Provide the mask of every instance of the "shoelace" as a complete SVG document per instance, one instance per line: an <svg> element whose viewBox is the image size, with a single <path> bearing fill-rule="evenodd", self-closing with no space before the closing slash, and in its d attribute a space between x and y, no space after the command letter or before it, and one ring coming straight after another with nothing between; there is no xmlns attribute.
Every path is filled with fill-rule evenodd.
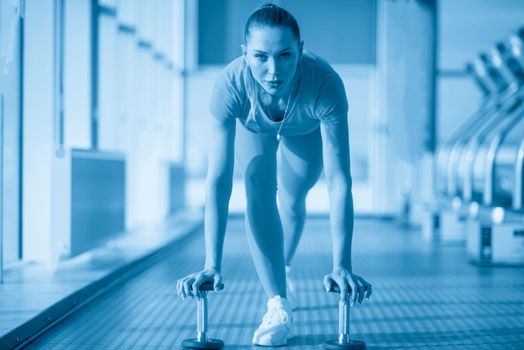
<svg viewBox="0 0 524 350"><path fill-rule="evenodd" d="M266 323L272 323L272 321L276 318L280 319L281 323L285 324L289 321L289 317L287 313L281 308L272 308L267 311L263 318L263 322Z"/></svg>

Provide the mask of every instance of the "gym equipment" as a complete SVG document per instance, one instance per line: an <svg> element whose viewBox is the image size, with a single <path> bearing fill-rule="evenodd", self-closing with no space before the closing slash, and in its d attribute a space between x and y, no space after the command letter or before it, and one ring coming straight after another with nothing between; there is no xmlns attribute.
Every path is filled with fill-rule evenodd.
<svg viewBox="0 0 524 350"><path fill-rule="evenodd" d="M442 148L438 156L438 189L440 196L438 205L440 213L439 220L440 231L437 237L442 240L464 239L464 232L468 230L466 221L471 214L471 210L481 205L496 205L492 199L495 180L494 156L509 135L521 130L514 130L524 110L524 106L521 102L524 98L524 90L522 86L523 69L520 63L521 50L515 50L513 46L521 44L520 38L516 37L511 40L498 43L487 53L483 53L466 68L484 93L484 100L479 110L462 125ZM511 154L518 149L518 136L512 135ZM509 202L507 196L497 196L496 202ZM428 236L433 237L432 222L427 225ZM498 157L499 163L502 157ZM505 175L504 185L507 179Z"/></svg>
<svg viewBox="0 0 524 350"><path fill-rule="evenodd" d="M521 160L523 157L522 150L524 146L524 108L517 105L512 113L516 115L515 122L510 125L495 138L490 146L490 151L492 156L488 158L484 184L484 204L494 206L511 207L517 211L522 210L522 195L519 191L522 183L522 169ZM524 45L523 41L524 38L514 37L511 41L499 43L497 47L500 57L500 61L505 62L509 72L513 75L513 84L523 91L524 84L524 62L522 59L522 51L520 48ZM519 102L524 98L521 94ZM520 35L524 35L523 30Z"/></svg>
<svg viewBox="0 0 524 350"><path fill-rule="evenodd" d="M462 147L458 148L456 155L450 164L449 172L452 174L448 181L450 192L460 195L464 202L476 201L480 203L482 194L475 196L475 193L471 191L471 181L475 156L478 152L479 147L483 144L490 133L494 128L502 123L510 122L512 118L508 116L507 112L514 103L516 95L518 91L507 79L500 66L493 63L494 59L493 55L482 53L480 58L488 73L492 80L495 81L500 88L500 96L496 110L487 111L488 117L475 125L465 141Z"/></svg>
<svg viewBox="0 0 524 350"><path fill-rule="evenodd" d="M511 37L495 44L489 51L482 53L466 66L466 70L473 78L484 97L479 109L462 125L453 134L439 150L437 161L437 202L429 209L424 217L423 228L424 237L442 240L449 240L455 237L461 238L465 231L468 254L472 262L484 265L524 265L524 27L520 27Z"/></svg>
<svg viewBox="0 0 524 350"><path fill-rule="evenodd" d="M468 215L464 211L463 202L468 202L469 198L464 192L464 187L460 178L464 178L466 170L464 164L461 160L468 149L471 139L482 130L483 125L488 124L493 117L497 115L501 106L506 104L514 93L507 90L507 85L488 64L478 56L466 66L466 70L477 84L484 96L481 106L451 136L439 150L437 158L437 191L438 195L437 202L425 212L423 220L423 234L426 239L434 240L455 241L464 239L465 221Z"/></svg>
<svg viewBox="0 0 524 350"><path fill-rule="evenodd" d="M486 265L503 265L520 266L524 265L524 191L524 70L524 57L522 48L524 44L524 27L508 40L497 44L493 53L493 62L510 83L511 89L517 91L510 105L502 111L506 117L491 128L472 158L471 190L472 196L478 202L475 214L469 219L467 227L467 249L470 260L475 264Z"/></svg>
<svg viewBox="0 0 524 350"><path fill-rule="evenodd" d="M478 127L477 126L484 123L499 107L501 98L500 87L496 86L493 79L488 73L487 69L481 60L477 58L467 65L466 69L468 73L477 83L484 96L483 103L473 115L467 119L467 121L457 129L439 150L437 161L438 166L437 181L437 188L439 193L447 197L453 197L455 194L455 186L452 179L454 175L451 164L459 155L466 146L468 140Z"/></svg>
<svg viewBox="0 0 524 350"><path fill-rule="evenodd" d="M207 319L207 293L214 290L212 282L206 282L199 286L199 295L197 295L197 329L196 338L186 339L182 342L182 347L185 349L222 349L225 343L221 340L208 338L207 331L208 326ZM223 285L221 285L222 289Z"/></svg>
<svg viewBox="0 0 524 350"><path fill-rule="evenodd" d="M339 304L339 334L338 339L326 341L324 344L324 349L335 350L359 350L366 349L366 345L365 342L357 340L351 340L350 337L350 292L345 299L340 299ZM340 293L340 289L338 285L332 286L328 292Z"/></svg>
<svg viewBox="0 0 524 350"><path fill-rule="evenodd" d="M493 203L493 193L495 157L509 134L520 127L516 127L524 116L524 105L522 101L524 97L524 92L521 88L524 82L522 79L522 69L516 60L517 58L510 54L510 50L504 41L496 45L496 50L494 56L497 67L501 72L506 71L507 80L511 82L512 90L518 91L511 105L503 111L504 116L496 125L492 125L487 133L486 133L482 143L478 146L472 162L472 198L479 198L478 202L487 205L492 206L497 204ZM514 151L518 150L522 134L516 134L511 142L509 147ZM508 197L497 205L501 206L511 207L511 196ZM510 167L515 165L514 156L512 160L508 159ZM512 74L512 81L508 76ZM498 154L503 157L503 153ZM501 159L499 156L499 164Z"/></svg>

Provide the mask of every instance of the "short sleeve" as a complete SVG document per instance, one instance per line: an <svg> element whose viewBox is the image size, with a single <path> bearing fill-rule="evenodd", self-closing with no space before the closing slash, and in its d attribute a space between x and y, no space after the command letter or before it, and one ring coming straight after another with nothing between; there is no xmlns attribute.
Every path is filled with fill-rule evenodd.
<svg viewBox="0 0 524 350"><path fill-rule="evenodd" d="M212 115L219 120L226 122L233 122L238 116L239 118L242 108L242 100L238 82L236 80L234 75L228 70L224 70L217 79L214 84L209 107Z"/></svg>
<svg viewBox="0 0 524 350"><path fill-rule="evenodd" d="M348 103L344 85L341 78L336 74L330 74L322 83L316 103L315 113L318 119L322 122L336 122L337 119L342 117L347 118L348 108Z"/></svg>

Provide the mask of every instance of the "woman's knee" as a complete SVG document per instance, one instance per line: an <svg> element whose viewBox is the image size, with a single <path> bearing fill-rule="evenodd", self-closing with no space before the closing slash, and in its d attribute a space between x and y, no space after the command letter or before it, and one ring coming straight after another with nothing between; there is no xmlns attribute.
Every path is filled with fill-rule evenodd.
<svg viewBox="0 0 524 350"><path fill-rule="evenodd" d="M306 205L306 198L307 192L299 194L291 194L284 191L279 190L279 206L287 212L296 215L302 215L305 213Z"/></svg>
<svg viewBox="0 0 524 350"><path fill-rule="evenodd" d="M277 189L276 173L274 165L270 162L259 161L255 157L245 170L244 175L245 187L248 198L252 198L272 196L275 198Z"/></svg>
<svg viewBox="0 0 524 350"><path fill-rule="evenodd" d="M266 178L261 174L253 173L251 174L246 174L244 178L245 184L246 194L251 197L255 196L270 195L275 195L277 188L276 181L271 181L271 179Z"/></svg>

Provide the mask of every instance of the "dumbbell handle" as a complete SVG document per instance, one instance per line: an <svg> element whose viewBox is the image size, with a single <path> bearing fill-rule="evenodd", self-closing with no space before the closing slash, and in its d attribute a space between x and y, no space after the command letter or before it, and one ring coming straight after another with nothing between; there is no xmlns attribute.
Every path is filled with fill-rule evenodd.
<svg viewBox="0 0 524 350"><path fill-rule="evenodd" d="M200 285L199 288L200 293L197 296L197 335L196 337L198 342L208 342L207 330L208 326L207 315L207 291L214 291L214 283L209 281ZM222 283L219 287L219 290L223 288Z"/></svg>
<svg viewBox="0 0 524 350"><path fill-rule="evenodd" d="M199 286L199 291L214 291L214 282L210 281L207 281L205 282ZM220 290L224 288L223 282L218 285L218 290Z"/></svg>
<svg viewBox="0 0 524 350"><path fill-rule="evenodd" d="M331 284L330 289L326 291L336 293L340 293L340 287L336 284ZM350 286L348 286L348 293L351 294L352 292L352 290Z"/></svg>
<svg viewBox="0 0 524 350"><path fill-rule="evenodd" d="M339 300L339 344L345 344L350 342L350 336L349 338L350 330L350 305L349 300L350 294L344 299Z"/></svg>
<svg viewBox="0 0 524 350"><path fill-rule="evenodd" d="M197 299L197 333L196 337L198 342L208 342L207 331L208 326L207 317L207 300L206 291L202 292L202 297L198 296Z"/></svg>
<svg viewBox="0 0 524 350"><path fill-rule="evenodd" d="M348 293L345 299L340 299L339 304L339 333L338 340L339 344L347 344L351 343L350 338L350 305L351 289L348 285ZM332 284L327 292L340 293L340 287L336 284Z"/></svg>

